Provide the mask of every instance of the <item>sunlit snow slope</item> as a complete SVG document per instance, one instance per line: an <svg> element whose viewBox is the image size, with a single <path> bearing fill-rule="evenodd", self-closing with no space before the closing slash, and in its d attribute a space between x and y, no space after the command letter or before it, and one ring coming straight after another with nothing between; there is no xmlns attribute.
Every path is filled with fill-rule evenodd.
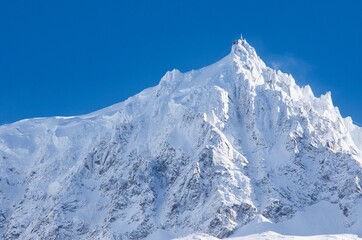
<svg viewBox="0 0 362 240"><path fill-rule="evenodd" d="M291 76L267 67L254 50L243 38L232 45L230 54L216 63L202 69L183 73L176 70L166 73L157 86L146 90L121 103L88 115L73 117L59 117L24 120L12 124L0 126L0 235L5 239L129 239L156 238L157 235L176 237L198 232L221 238L237 234L243 236L268 230L293 235L352 233L362 236L362 187L362 129L354 125L350 118L343 119L328 93L318 98L314 96L309 86L299 87ZM323 216L336 218L332 225L325 224Z"/></svg>
<svg viewBox="0 0 362 240"><path fill-rule="evenodd" d="M303 236L281 235L280 234L273 232L263 232L265 233L254 234L246 236L240 237L235 237L225 239L227 240L359 240L362 238L359 238L355 235L347 234L329 235L325 235ZM172 240L219 240L219 238L217 238L204 234L193 234L186 237L177 238Z"/></svg>

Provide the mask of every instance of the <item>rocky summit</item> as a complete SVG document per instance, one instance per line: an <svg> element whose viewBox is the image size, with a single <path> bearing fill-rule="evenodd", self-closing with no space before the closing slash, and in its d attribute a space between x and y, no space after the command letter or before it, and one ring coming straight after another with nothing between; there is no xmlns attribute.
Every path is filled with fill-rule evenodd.
<svg viewBox="0 0 362 240"><path fill-rule="evenodd" d="M314 206L333 206L337 215L338 229L330 225L329 232L362 234L362 151L362 128L355 125L350 117L343 118L333 103L329 92L316 98L309 86L299 87L292 76L266 66L245 39L240 39L232 45L230 54L212 65L185 73L175 70L166 73L157 86L147 89L123 102L89 114L80 116L27 119L0 127L0 236L5 239L156 239L177 237L193 233L202 233L221 238L249 229L264 229L256 227L267 224L271 226L293 221L302 213ZM320 218L318 211L312 211L308 218Z"/></svg>

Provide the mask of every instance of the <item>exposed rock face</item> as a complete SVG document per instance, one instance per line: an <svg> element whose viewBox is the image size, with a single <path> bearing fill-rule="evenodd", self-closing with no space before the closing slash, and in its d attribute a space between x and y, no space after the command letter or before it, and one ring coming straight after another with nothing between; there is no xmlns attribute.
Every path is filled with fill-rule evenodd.
<svg viewBox="0 0 362 240"><path fill-rule="evenodd" d="M356 214L362 198L362 170L361 163L362 129L352 124L351 118L343 119L337 108L333 106L330 93L316 99L309 86L299 88L291 76L268 68L245 40L241 39L233 45L231 53L219 62L199 70L183 73L176 70L166 73L158 86L146 90L124 102L88 115L73 117L61 117L25 120L0 127L0 234L5 239L143 239L160 228L171 232L202 232L219 237L224 237L247 224L259 215L276 223L291 218L297 211L323 200L338 205L344 216L346 231L357 224L358 218Z"/></svg>

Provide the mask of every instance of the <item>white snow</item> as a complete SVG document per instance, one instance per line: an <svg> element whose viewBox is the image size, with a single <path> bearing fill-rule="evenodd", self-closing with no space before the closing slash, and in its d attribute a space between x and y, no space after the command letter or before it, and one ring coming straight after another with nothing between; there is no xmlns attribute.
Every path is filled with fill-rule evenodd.
<svg viewBox="0 0 362 240"><path fill-rule="evenodd" d="M225 237L233 233L234 239L302 239L313 236L317 239L357 239L352 234L361 236L362 178L362 130L349 118L343 119L332 101L331 92L316 98L309 86L299 87L291 76L267 67L244 38L233 45L230 54L212 65L185 73L175 70L166 73L157 86L147 89L123 102L92 113L80 116L29 119L6 125L0 126L0 237L8 238L39 239L65 238L88 239L129 238L167 239L194 234L185 239L217 239L210 236Z"/></svg>
<svg viewBox="0 0 362 240"><path fill-rule="evenodd" d="M48 194L53 195L58 194L56 193L60 192L61 188L61 184L57 181L53 181L55 182L50 183L48 186L47 190Z"/></svg>
<svg viewBox="0 0 362 240"><path fill-rule="evenodd" d="M337 204L332 204L326 201L322 201L296 213L294 217L285 221L277 223L273 223L267 220L265 221L261 221L257 218L244 227L236 231L233 235L237 236L244 235L248 235L268 231L273 231L285 235L308 236L328 234L334 234L353 233L360 234L360 232L353 232L353 229L346 229L345 223L345 219Z"/></svg>
<svg viewBox="0 0 362 240"><path fill-rule="evenodd" d="M342 234L334 235L330 234L326 235L302 236L283 235L273 232L269 231L267 232L266 232L255 234L250 235L242 237L237 237L225 238L225 240L357 240L362 238L358 238L358 236L350 234ZM172 239L175 240L217 240L220 238L216 238L205 234L195 234L193 235L187 236L185 237Z"/></svg>

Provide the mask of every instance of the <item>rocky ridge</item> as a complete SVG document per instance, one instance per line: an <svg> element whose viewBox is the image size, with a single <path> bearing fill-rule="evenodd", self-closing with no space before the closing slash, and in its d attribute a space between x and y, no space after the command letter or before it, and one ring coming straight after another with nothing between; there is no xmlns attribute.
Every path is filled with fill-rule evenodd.
<svg viewBox="0 0 362 240"><path fill-rule="evenodd" d="M292 76L267 67L245 39L239 39L232 47L230 54L212 65L185 73L174 70L166 73L157 86L147 89L123 102L90 114L81 116L44 118L24 120L0 127L0 234L5 239L143 239L160 230L178 235L186 233L203 232L216 237L226 237L257 219L278 223L292 218L298 211L322 201L337 205L343 215L342 221L347 232L362 234L358 212L362 205L362 153L362 129L354 124L350 118L342 118L338 109L333 105L330 92L316 98L309 86L299 87Z"/></svg>

